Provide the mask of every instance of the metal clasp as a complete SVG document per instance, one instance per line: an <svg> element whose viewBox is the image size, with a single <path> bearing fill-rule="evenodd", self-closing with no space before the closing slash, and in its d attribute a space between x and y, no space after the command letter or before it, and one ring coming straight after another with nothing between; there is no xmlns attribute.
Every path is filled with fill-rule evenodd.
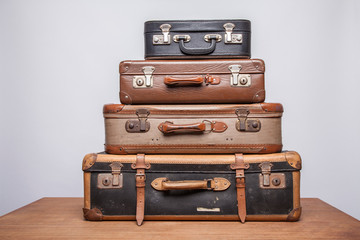
<svg viewBox="0 0 360 240"><path fill-rule="evenodd" d="M220 42L222 40L222 36L219 34L207 34L204 36L204 40L207 42L209 42L212 40L210 39L214 39L217 41L215 42Z"/></svg>
<svg viewBox="0 0 360 240"><path fill-rule="evenodd" d="M136 112L137 117L138 115L138 120L128 120L125 124L125 128L127 132L132 133L146 132L149 131L150 127L150 122L147 121L147 118L150 113L150 111L146 109L137 109Z"/></svg>
<svg viewBox="0 0 360 240"><path fill-rule="evenodd" d="M142 69L142 70L144 74L143 76L134 76L133 79L133 88L145 88L152 87L153 85L153 78L152 74L155 70L155 67L151 66L144 66Z"/></svg>
<svg viewBox="0 0 360 240"><path fill-rule="evenodd" d="M231 71L231 76L230 85L233 87L249 87L251 84L251 75L249 74L240 74L242 67L241 65L231 65L227 68Z"/></svg>
<svg viewBox="0 0 360 240"><path fill-rule="evenodd" d="M264 162L260 164L259 165L259 169L260 167L262 172L263 178L263 186L270 186L270 179L271 169L273 165L272 163L268 162Z"/></svg>
<svg viewBox="0 0 360 240"><path fill-rule="evenodd" d="M223 25L223 26L225 30L225 43L240 44L242 43L242 34L233 34L232 32L235 27L236 26L232 23L227 23Z"/></svg>
<svg viewBox="0 0 360 240"><path fill-rule="evenodd" d="M171 25L169 24L162 24L160 27L160 28L162 31L162 35L153 35L153 44L155 45L166 44L170 44L171 42L170 31Z"/></svg>
<svg viewBox="0 0 360 240"><path fill-rule="evenodd" d="M238 120L236 123L236 129L239 131L253 132L257 132L260 131L261 127L261 123L260 120L256 119L247 119L248 115L249 115L250 111L244 108L238 108L240 109L236 109L235 114L237 115L238 119Z"/></svg>
<svg viewBox="0 0 360 240"><path fill-rule="evenodd" d="M109 189L122 188L123 186L123 176L121 172L121 170L123 166L121 163L117 162L114 162L109 165L111 167L112 171L111 173L106 173L98 174L98 176L97 187L100 189Z"/></svg>

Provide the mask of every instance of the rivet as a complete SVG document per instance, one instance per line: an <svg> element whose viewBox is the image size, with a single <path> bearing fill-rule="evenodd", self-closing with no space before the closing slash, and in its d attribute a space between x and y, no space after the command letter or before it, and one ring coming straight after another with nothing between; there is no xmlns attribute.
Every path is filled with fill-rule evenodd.
<svg viewBox="0 0 360 240"><path fill-rule="evenodd" d="M126 94L125 98L128 99L129 98Z"/></svg>
<svg viewBox="0 0 360 240"><path fill-rule="evenodd" d="M159 40L159 38L158 37L154 37L154 42L158 42Z"/></svg>
<svg viewBox="0 0 360 240"><path fill-rule="evenodd" d="M130 129L133 129L134 127L134 123L130 123L129 126Z"/></svg>
<svg viewBox="0 0 360 240"><path fill-rule="evenodd" d="M258 126L258 122L253 122L252 125L253 128L257 128Z"/></svg>

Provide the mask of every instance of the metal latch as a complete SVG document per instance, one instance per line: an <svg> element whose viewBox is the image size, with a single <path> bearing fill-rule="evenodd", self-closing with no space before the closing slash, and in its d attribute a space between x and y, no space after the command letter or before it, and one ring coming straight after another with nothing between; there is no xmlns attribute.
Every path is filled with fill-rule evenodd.
<svg viewBox="0 0 360 240"><path fill-rule="evenodd" d="M259 163L259 168L261 168L261 172L263 173L261 173L263 176L263 186L269 186L270 184L270 179L271 169L273 165L272 163L268 162L264 162L260 164Z"/></svg>
<svg viewBox="0 0 360 240"><path fill-rule="evenodd" d="M261 127L261 123L260 120L256 119L247 119L248 116L250 112L247 109L243 108L238 108L240 109L236 109L235 114L237 115L238 119L238 120L236 124L236 129L239 131L253 132L257 132L259 131Z"/></svg>
<svg viewBox="0 0 360 240"><path fill-rule="evenodd" d="M286 187L285 174L283 173L271 173L271 169L273 166L273 164L269 162L263 162L258 165L261 170L261 174L259 174L259 178L260 188L269 189L281 189Z"/></svg>
<svg viewBox="0 0 360 240"><path fill-rule="evenodd" d="M111 167L112 171L111 173L106 173L98 174L98 176L97 187L101 189L113 189L122 188L123 186L123 175L121 172L121 170L123 166L121 163L117 162L114 162L109 165Z"/></svg>
<svg viewBox="0 0 360 240"><path fill-rule="evenodd" d="M240 74L241 69L242 69L241 65L231 65L227 68L231 71L231 76L230 85L236 87L247 87L251 85L251 75L249 74Z"/></svg>
<svg viewBox="0 0 360 240"><path fill-rule="evenodd" d="M134 76L133 79L133 88L145 88L152 87L153 85L153 78L152 74L155 70L155 67L151 66L144 66L142 69L142 70L144 74L143 76Z"/></svg>
<svg viewBox="0 0 360 240"><path fill-rule="evenodd" d="M242 34L233 34L232 32L235 26L233 23L227 23L222 26L225 28L225 43L240 44L242 43Z"/></svg>
<svg viewBox="0 0 360 240"><path fill-rule="evenodd" d="M137 117L138 115L138 120L128 120L125 125L125 128L127 132L132 133L146 132L149 131L150 127L150 122L147 121L147 118L150 113L150 111L146 109L137 109L136 112Z"/></svg>
<svg viewBox="0 0 360 240"><path fill-rule="evenodd" d="M162 31L162 35L153 35L153 43L154 45L169 44L171 43L170 31L171 25L169 24L162 24L160 27L160 28Z"/></svg>

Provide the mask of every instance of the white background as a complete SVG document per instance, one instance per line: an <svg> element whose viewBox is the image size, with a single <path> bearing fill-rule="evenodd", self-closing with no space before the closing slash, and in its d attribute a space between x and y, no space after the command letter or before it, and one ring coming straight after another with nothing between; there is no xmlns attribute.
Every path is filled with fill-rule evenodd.
<svg viewBox="0 0 360 240"><path fill-rule="evenodd" d="M343 0L335 1L253 1L230 0L222 1L188 1L133 0L121 1L8 1L0 0L0 54L1 106L0 215L8 212L43 197L83 197L83 188L81 164L85 153L103 151L104 133L102 106L106 103L118 103L119 82L118 65L120 61L128 59L143 59L143 24L146 20L167 19L249 19L252 23L252 57L265 59L266 67L266 78L267 102L281 102L285 110L283 117L283 137L284 149L295 150L301 154L303 161L301 184L301 197L318 197L360 220L360 159L359 155L360 133L359 82L360 30L360 2Z"/></svg>

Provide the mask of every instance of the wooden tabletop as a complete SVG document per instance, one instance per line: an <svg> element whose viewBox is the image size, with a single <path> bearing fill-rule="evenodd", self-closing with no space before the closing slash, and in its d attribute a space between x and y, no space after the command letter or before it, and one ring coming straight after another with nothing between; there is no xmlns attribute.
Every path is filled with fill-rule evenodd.
<svg viewBox="0 0 360 240"><path fill-rule="evenodd" d="M83 198L43 198L8 214L0 217L0 239L134 239L138 238L145 239L182 239L186 240L195 239L280 239L360 239L360 225L359 221L318 199L312 198L301 199L303 210L300 221L296 222L247 222L243 224L233 221L145 221L141 227L137 226L135 221L111 221L93 222L84 220L82 214Z"/></svg>

